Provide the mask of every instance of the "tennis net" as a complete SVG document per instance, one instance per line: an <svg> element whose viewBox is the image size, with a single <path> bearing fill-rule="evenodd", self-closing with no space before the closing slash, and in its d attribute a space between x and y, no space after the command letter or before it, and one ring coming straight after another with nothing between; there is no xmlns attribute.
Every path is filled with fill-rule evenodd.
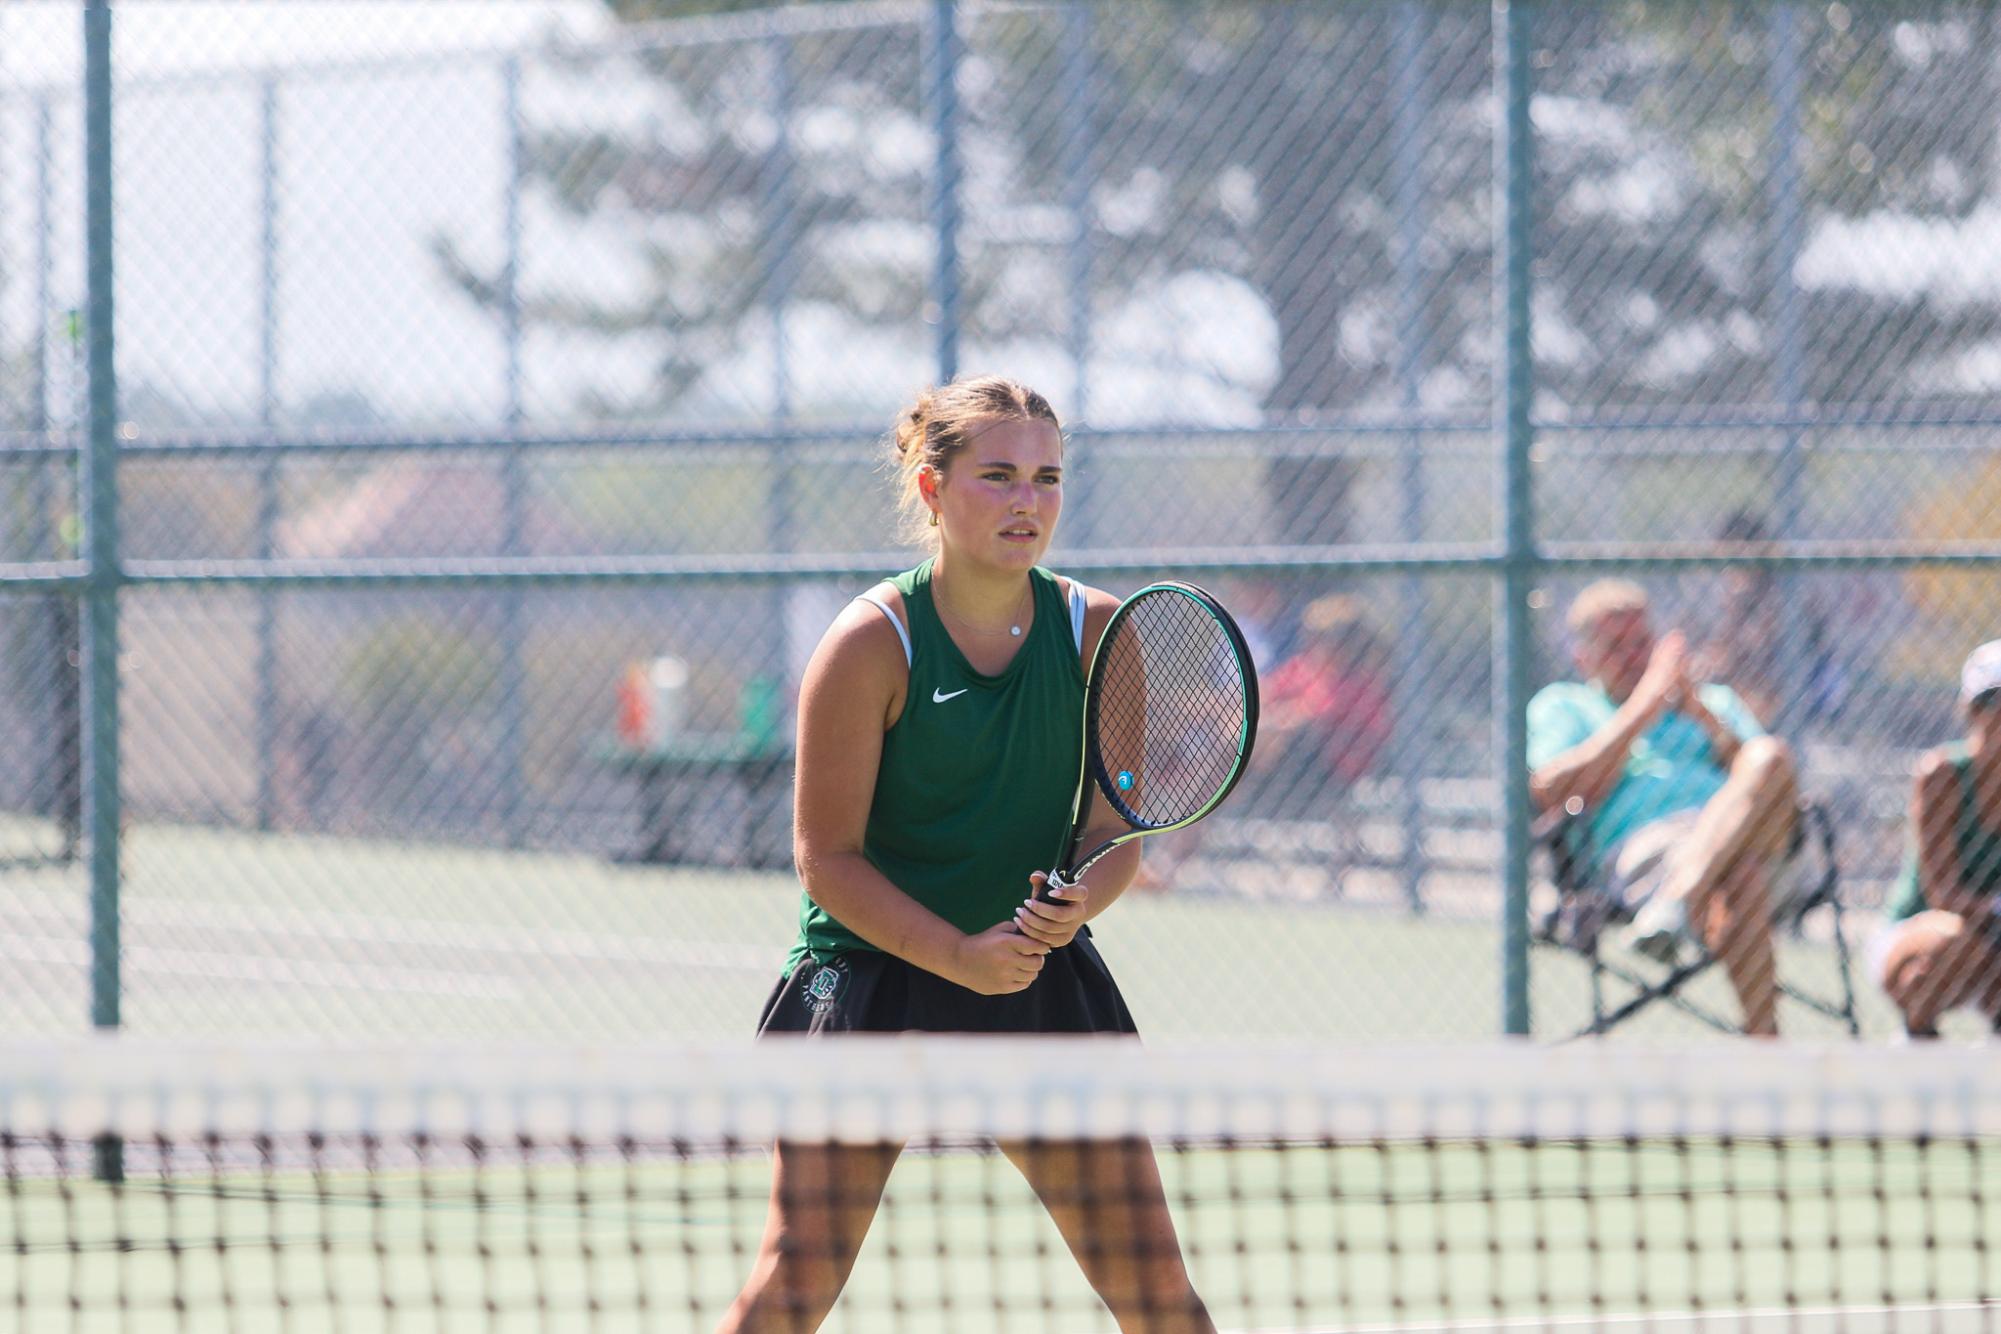
<svg viewBox="0 0 2001 1334"><path fill-rule="evenodd" d="M31 1331L705 1330L716 1325L752 1268L765 1222L774 1139L851 1147L907 1142L828 1330L1094 1330L1114 1327L1067 1242L995 1139L1031 1160L1102 1280L1121 1283L1120 1210L1134 1205L1127 1137L1151 1140L1188 1271L1219 1328L1248 1330L1557 1328L1947 1330L2001 1328L2001 1263L2001 1076L1989 1051L1729 1046L1682 1053L1595 1047L1159 1050L1084 1040L849 1039L693 1049L511 1050L198 1048L115 1040L0 1046L0 1145L8 1195L0 1214L0 1323Z"/></svg>

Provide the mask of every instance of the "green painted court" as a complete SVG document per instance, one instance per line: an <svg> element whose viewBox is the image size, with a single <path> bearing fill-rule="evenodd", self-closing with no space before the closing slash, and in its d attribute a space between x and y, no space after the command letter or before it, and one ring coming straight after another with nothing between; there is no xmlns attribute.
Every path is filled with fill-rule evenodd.
<svg viewBox="0 0 2001 1334"><path fill-rule="evenodd" d="M1511 1318L1807 1308L1841 1315L1749 1318L1730 1329L1901 1328L1865 1314L1889 1302L1921 1301L1928 1330L1976 1329L1991 1312L1954 1305L2001 1289L2001 1261L1984 1240L2001 1228L2001 1155L1946 1141L1931 1147L1747 1143L1726 1151L1692 1145L1250 1147L1162 1152L1170 1193L1199 1285L1228 1329L1500 1328ZM798 893L784 875L609 864L585 857L140 825L125 839L124 1018L134 1036L347 1042L745 1041L790 940ZM124 1190L29 1168L13 1188L0 1231L34 1239L0 1294L0 1307L48 1313L48 1329L399 1331L706 1328L742 1278L762 1224L769 1164L757 1147L729 1157L701 1147L685 1162L543 1152L525 1165L500 1145L484 1168L331 1154L316 1174L293 1152L216 1169L183 1158L164 1184L137 1144ZM1136 892L1103 919L1098 938L1152 1043L1401 1043L1448 1062L1451 1042L1493 1037L1500 951L1476 886L1422 919L1367 899ZM961 1151L907 1156L851 1287L841 1330L883 1328L893 1311L922 1328L1085 1331L1109 1327L1046 1217L1004 1159ZM77 867L11 871L0 894L9 922L0 1012L17 1035L75 1034L87 1009L85 880ZM1533 998L1540 1023L1582 1022L1585 973L1572 959L1537 953ZM1783 947L1790 975L1828 980L1829 946L1808 940ZM1705 1030L1661 1011L1621 1038L1687 1042ZM93 1294L115 1291L132 1306L93 1313ZM182 1320L173 1295L210 1310ZM1889 1018L1865 990L1873 1031Z"/></svg>
<svg viewBox="0 0 2001 1334"><path fill-rule="evenodd" d="M1977 1303L2001 1282L2001 1261L1985 1241L2001 1223L2001 1156L1948 1142L1929 1147L1697 1142L1687 1145L1200 1148L1162 1158L1194 1277L1224 1329L1478 1328L1533 1316L1562 1323L1641 1312L1706 1312L1732 1329L1820 1329L1810 1311L1848 1312L1843 1328L1987 1329ZM385 1330L706 1329L741 1282L761 1226L767 1177L763 1154L673 1162L553 1162L525 1169L500 1151L483 1171L402 1169L244 1172L111 1189L88 1182L17 1181L4 1226L44 1240L11 1266L5 1304L37 1314L24 1328L89 1331L194 1329ZM1097 1331L1111 1328L1037 1203L1002 1158L954 1151L905 1155L833 1328L858 1332L889 1325L962 1330ZM1784 1304L1808 1308L1790 1319L1732 1316ZM1912 1304L1893 1325L1873 1307ZM204 1314L177 1319L176 1295ZM105 1309L114 1290L132 1310Z"/></svg>
<svg viewBox="0 0 2001 1334"><path fill-rule="evenodd" d="M588 856L140 824L126 832L123 868L123 1023L131 1033L188 1037L310 1035L325 1039L710 1038L749 1035L794 932L799 890L787 874L608 863ZM1311 896L1251 868L1210 891L1198 875L1167 895L1132 891L1096 924L1096 938L1150 1040L1305 1038L1344 1042L1483 1039L1500 1032L1497 890L1471 877L1444 888L1426 917L1409 917L1391 893ZM11 927L0 940L0 1015L14 1034L81 1032L88 1014L88 888L83 867L15 868L0 883L0 908ZM1538 1032L1569 1031L1589 1018L1585 968L1570 956L1540 950L1532 958L1533 1010ZM1782 942L1782 967L1791 979L1831 985L1832 949L1824 940ZM1621 1032L1636 1037L1699 1041L1707 1031L1662 1009ZM1895 1029L1885 1001L1856 973L1866 1033L1881 1038ZM1788 1008L1793 1037L1833 1039L1840 1031L1831 1021ZM1719 977L1703 977L1691 993L1728 1014L1732 1002ZM1851 946L1858 948L1869 920L1851 917Z"/></svg>

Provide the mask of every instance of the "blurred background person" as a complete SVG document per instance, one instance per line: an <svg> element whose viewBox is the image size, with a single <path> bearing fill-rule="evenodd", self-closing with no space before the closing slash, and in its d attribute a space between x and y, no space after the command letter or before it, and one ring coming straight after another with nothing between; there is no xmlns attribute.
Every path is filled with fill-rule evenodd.
<svg viewBox="0 0 2001 1334"><path fill-rule="evenodd" d="M1718 572L1720 591L1717 615L1710 634L1694 657L1693 674L1699 680L1728 682L1764 728L1773 727L1784 699L1781 657L1781 624L1777 572L1773 567L1760 565L1726 566ZM1715 534L1720 541L1758 545L1769 540L1768 527L1761 515L1748 508L1738 508L1725 517Z"/></svg>
<svg viewBox="0 0 2001 1334"><path fill-rule="evenodd" d="M2001 1018L2001 936L1995 914L1997 891L2001 891L2001 639L1977 647L1963 666L1959 699L1967 727L1963 739L1926 752L1915 766L1910 812L1910 850L1886 912L1886 927L1869 948L1870 970L1900 1009L1908 1036L1936 1038L1939 1017L1956 1007L1974 1006L1993 1024Z"/></svg>
<svg viewBox="0 0 2001 1334"><path fill-rule="evenodd" d="M1353 784L1374 772L1392 732L1387 656L1381 635L1367 604L1350 594L1332 594L1313 601L1302 615L1298 648L1261 680L1260 751L1269 756L1269 774L1277 785L1265 797L1300 815L1326 812Z"/></svg>
<svg viewBox="0 0 2001 1334"><path fill-rule="evenodd" d="M1724 567L1719 573L1720 591L1711 632L1694 657L1693 672L1701 680L1729 682L1765 729L1779 726L1791 692L1802 694L1791 721L1801 724L1831 715L1838 708L1844 689L1840 670L1830 647L1826 613L1811 596L1801 601L1795 633L1802 639L1797 657L1805 676L1796 682L1787 680L1786 626L1782 614L1784 599L1776 566L1747 564ZM1716 532L1717 540L1762 547L1773 542L1769 524L1757 510L1742 506L1726 515Z"/></svg>
<svg viewBox="0 0 2001 1334"><path fill-rule="evenodd" d="M1795 846L1797 783L1791 750L1763 732L1742 696L1726 683L1701 683L1692 673L1685 637L1678 629L1656 637L1647 592L1630 581L1607 578L1581 589L1566 617L1581 681L1555 681L1535 694L1528 707L1530 790L1538 810L1579 810L1609 904L1634 917L1627 945L1671 967L1684 937L1697 939L1720 959L1743 1008L1745 1033L1777 1035L1777 992L1771 932L1772 887Z"/></svg>
<svg viewBox="0 0 2001 1334"><path fill-rule="evenodd" d="M1302 613L1292 653L1273 666L1260 666L1260 716L1258 738L1238 807L1262 820L1345 822L1348 794L1356 782L1374 773L1393 730L1386 648L1371 611L1361 599L1344 593L1316 598ZM1170 887L1201 844L1201 836L1193 829L1173 834L1167 846L1149 849L1137 886L1156 890ZM1338 887L1339 864L1328 867L1330 887ZM1264 662L1254 641L1253 660Z"/></svg>

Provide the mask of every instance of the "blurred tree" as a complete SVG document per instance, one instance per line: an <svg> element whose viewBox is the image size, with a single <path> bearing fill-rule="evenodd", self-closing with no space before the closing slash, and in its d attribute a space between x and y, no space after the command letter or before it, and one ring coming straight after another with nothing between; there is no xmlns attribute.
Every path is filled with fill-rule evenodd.
<svg viewBox="0 0 2001 1334"><path fill-rule="evenodd" d="M1615 6L1546 7L1538 20L1538 251L1538 388L1557 403L1632 406L1772 402L1782 397L1781 362L1797 357L1799 398L1813 404L1907 398L1953 391L1952 359L2001 331L2001 314L1990 301L1967 300L1949 257L1895 247L1953 245L1960 226L1994 204L1997 108L1995 8L1990 4L1793 5L1705 0L1642 0ZM1777 227L1781 181L1773 153L1775 62L1783 30L1797 53L1797 230L1789 256ZM1798 287L1788 350L1775 281L1788 258Z"/></svg>
<svg viewBox="0 0 2001 1334"><path fill-rule="evenodd" d="M1082 183L1097 351L1154 356L1167 384L1223 380L1281 423L1486 411L1491 363L1492 38L1487 8L1424 0L1317 6L1237 0L1102 0L1026 11L964 7L965 328L988 347L1035 337L1060 347L1072 297L1062 255ZM1537 15L1537 371L1543 409L1765 402L1782 396L1781 360L1798 362L1798 395L1816 402L1968 392L1962 354L2001 332L1994 303L1962 298L1952 266L1916 254L1893 282L1867 243L1845 251L1833 227L1879 223L1945 246L1992 203L1997 115L1964 113L1995 104L1995 16L1990 4L1780 6L1710 0L1540 6ZM754 418L773 410L770 393L743 381L787 309L810 304L841 313L836 331L921 332L930 275L930 136L921 42L905 27L855 24L814 32L676 41L671 23L631 51L656 88L651 117L537 126L528 143L535 187L579 225L622 238L631 277L609 298L576 290L526 293L530 321L659 347L649 392L586 403L602 415L650 414L688 403ZM1266 478L1274 541L1317 544L1348 536L1352 464L1306 435L1320 453L1274 460ZM1224 275L1259 294L1275 334L1275 363L1263 372L1214 363L1255 336L1249 325L1118 318L1192 274ZM1799 75L1798 231L1778 245L1772 65L1780 15L1789 15ZM630 24L760 8L751 4L606 0ZM499 278L446 239L438 252L470 295L498 301ZM1789 321L1774 294L1774 271L1819 241ZM851 404L791 403L791 409L836 414Z"/></svg>

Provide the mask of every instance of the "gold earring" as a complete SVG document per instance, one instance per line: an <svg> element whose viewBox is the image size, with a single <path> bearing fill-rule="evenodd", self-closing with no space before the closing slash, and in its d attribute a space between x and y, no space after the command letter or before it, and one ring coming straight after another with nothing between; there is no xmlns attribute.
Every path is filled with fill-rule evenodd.
<svg viewBox="0 0 2001 1334"><path fill-rule="evenodd" d="M939 524L939 519L937 511L933 510L930 515L929 522L929 526L936 528Z"/></svg>

